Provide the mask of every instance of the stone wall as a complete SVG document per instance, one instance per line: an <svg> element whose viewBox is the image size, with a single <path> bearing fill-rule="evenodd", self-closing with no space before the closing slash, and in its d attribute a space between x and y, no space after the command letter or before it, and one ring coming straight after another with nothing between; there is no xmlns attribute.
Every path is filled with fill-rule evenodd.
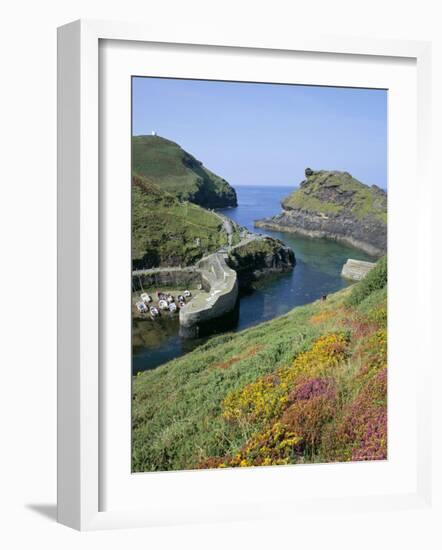
<svg viewBox="0 0 442 550"><path fill-rule="evenodd" d="M165 287L179 288L183 287L192 289L197 287L198 284L203 284L201 271L194 268L160 268L140 271L134 271L132 274L132 291L140 291L147 288L156 287L160 288Z"/></svg>
<svg viewBox="0 0 442 550"><path fill-rule="evenodd" d="M342 277L352 280L357 281L361 281L376 264L375 263L359 260L352 259L348 259L344 265L341 273Z"/></svg>

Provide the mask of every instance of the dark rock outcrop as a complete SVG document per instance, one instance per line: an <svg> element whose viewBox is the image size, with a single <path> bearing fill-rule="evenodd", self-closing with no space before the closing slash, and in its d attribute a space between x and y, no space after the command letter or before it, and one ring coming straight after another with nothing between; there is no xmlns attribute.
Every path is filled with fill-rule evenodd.
<svg viewBox="0 0 442 550"><path fill-rule="evenodd" d="M266 277L276 274L287 272L292 270L296 263L294 252L281 241L270 237L258 236L245 243L232 248L228 256L228 265L237 272L240 289L252 288L253 284Z"/></svg>

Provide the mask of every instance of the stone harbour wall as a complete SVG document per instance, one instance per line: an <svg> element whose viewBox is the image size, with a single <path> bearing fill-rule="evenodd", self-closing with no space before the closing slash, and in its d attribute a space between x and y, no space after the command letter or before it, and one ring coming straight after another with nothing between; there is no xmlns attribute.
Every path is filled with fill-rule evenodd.
<svg viewBox="0 0 442 550"><path fill-rule="evenodd" d="M176 288L185 287L190 289L195 288L200 284L203 284L201 271L192 267L186 268L155 268L147 270L134 271L132 274L132 291L140 291L145 288L158 287L171 287Z"/></svg>
<svg viewBox="0 0 442 550"><path fill-rule="evenodd" d="M197 264L197 268L201 273L203 281L203 285L208 291L207 295L202 294L191 300L184 308L180 310L180 325L185 328L188 328L225 315L234 309L238 298L238 284L236 272L229 267L226 262L226 255L221 253L215 253L203 259Z"/></svg>
<svg viewBox="0 0 442 550"><path fill-rule="evenodd" d="M352 259L348 259L344 265L341 273L342 277L355 281L359 281L363 279L368 273L376 265L375 263L359 260Z"/></svg>
<svg viewBox="0 0 442 550"><path fill-rule="evenodd" d="M226 264L227 254L218 252L210 255L199 261L194 267L180 268L159 268L132 272L132 283L133 291L138 291L152 287L178 287L195 288L199 283L206 292L193 297L179 313L180 326L184 329L182 333L191 336L198 331L190 330L205 322L225 316L234 310L238 300L238 277L236 272Z"/></svg>

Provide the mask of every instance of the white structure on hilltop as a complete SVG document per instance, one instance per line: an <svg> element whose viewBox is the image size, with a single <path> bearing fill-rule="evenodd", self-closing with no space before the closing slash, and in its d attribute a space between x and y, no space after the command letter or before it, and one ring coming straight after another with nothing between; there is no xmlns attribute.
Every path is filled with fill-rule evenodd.
<svg viewBox="0 0 442 550"><path fill-rule="evenodd" d="M157 132L155 131L153 131L151 132L152 136L157 136Z"/></svg>

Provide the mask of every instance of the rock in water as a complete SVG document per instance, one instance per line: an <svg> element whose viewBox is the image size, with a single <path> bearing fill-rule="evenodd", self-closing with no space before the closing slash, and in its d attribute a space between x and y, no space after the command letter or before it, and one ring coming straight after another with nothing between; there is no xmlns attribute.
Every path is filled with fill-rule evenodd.
<svg viewBox="0 0 442 550"><path fill-rule="evenodd" d="M361 249L373 256L383 256L387 250L387 192L375 185L368 186L355 179L348 172L332 171L314 171L308 168L306 172L306 178L293 193L282 201L283 212L277 216L256 221L255 226L280 231L291 232L315 238L327 238L343 242Z"/></svg>
<svg viewBox="0 0 442 550"><path fill-rule="evenodd" d="M253 238L232 248L229 253L227 262L229 266L237 272L238 276L239 285L241 289L246 289L252 287L256 282L269 276L290 271L294 268L296 261L294 252L280 240L265 236L257 236L253 235Z"/></svg>

